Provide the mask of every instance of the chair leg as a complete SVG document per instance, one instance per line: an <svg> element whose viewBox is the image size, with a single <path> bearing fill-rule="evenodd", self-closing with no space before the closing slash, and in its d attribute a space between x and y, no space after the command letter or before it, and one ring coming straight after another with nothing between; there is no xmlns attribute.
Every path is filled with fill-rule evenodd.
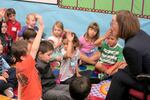
<svg viewBox="0 0 150 100"><path fill-rule="evenodd" d="M145 85L144 96L144 100L147 100L147 94L148 90L147 92L148 87L145 81L144 87Z"/></svg>

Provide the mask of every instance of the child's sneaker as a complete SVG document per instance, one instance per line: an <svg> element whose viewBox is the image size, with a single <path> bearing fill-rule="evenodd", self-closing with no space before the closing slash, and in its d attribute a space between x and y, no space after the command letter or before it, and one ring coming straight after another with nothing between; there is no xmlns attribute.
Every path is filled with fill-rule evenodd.
<svg viewBox="0 0 150 100"><path fill-rule="evenodd" d="M99 75L98 73L98 77L101 81L109 79L111 76L109 76L109 75L104 73L100 73Z"/></svg>
<svg viewBox="0 0 150 100"><path fill-rule="evenodd" d="M4 91L4 93L7 97L12 98L14 97L13 88L10 87L8 88Z"/></svg>

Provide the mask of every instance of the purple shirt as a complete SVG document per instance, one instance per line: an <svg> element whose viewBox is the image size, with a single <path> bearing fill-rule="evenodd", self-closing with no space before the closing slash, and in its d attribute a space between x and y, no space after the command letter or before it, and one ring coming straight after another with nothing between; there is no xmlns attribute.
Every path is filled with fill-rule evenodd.
<svg viewBox="0 0 150 100"><path fill-rule="evenodd" d="M90 53L95 51L95 46L93 42L89 42L85 40L84 36L81 36L79 39L79 41L81 46L80 51L83 53Z"/></svg>
<svg viewBox="0 0 150 100"><path fill-rule="evenodd" d="M19 37L22 37L24 33L28 27L27 24L25 27L24 25L18 34ZM35 31L38 31L38 27L36 25L34 28Z"/></svg>

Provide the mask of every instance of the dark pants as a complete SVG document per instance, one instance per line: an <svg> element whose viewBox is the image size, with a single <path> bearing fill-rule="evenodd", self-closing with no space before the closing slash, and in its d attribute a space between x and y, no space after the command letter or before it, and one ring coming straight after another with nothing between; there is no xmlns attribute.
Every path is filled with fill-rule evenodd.
<svg viewBox="0 0 150 100"><path fill-rule="evenodd" d="M5 89L7 89L9 86L5 81L1 80L0 81L0 93L3 93Z"/></svg>
<svg viewBox="0 0 150 100"><path fill-rule="evenodd" d="M43 100L72 100L72 99L69 92L69 85L64 85L60 84L60 85L57 84L54 88L50 89L44 93L43 94Z"/></svg>
<svg viewBox="0 0 150 100"><path fill-rule="evenodd" d="M0 92L3 93L5 89L9 88L10 87L14 88L18 85L17 84L16 72L15 68L11 68L7 70L9 71L7 72L9 76L10 77L6 80L8 81L6 82L2 80L0 80Z"/></svg>
<svg viewBox="0 0 150 100"><path fill-rule="evenodd" d="M111 85L109 89L108 93L106 97L106 100L128 100L129 98L129 89L131 88L143 91L144 90L144 86L134 78L130 76L129 71L128 73L127 69L121 69L123 70L119 70L116 74L115 73L112 79Z"/></svg>
<svg viewBox="0 0 150 100"><path fill-rule="evenodd" d="M83 71L79 72L81 75L86 77L90 78L90 77L92 73L92 71L88 70L87 71ZM73 76L70 78L60 83L63 84L70 84L71 80L72 82L76 76L75 74L74 76Z"/></svg>
<svg viewBox="0 0 150 100"><path fill-rule="evenodd" d="M16 69L15 68L11 68L8 70L9 78L7 80L10 87L15 88L17 85L18 84L16 76Z"/></svg>

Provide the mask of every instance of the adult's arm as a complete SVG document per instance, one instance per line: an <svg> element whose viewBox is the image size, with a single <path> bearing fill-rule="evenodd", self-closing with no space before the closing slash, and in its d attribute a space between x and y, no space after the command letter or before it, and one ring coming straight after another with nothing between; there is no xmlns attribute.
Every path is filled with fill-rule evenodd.
<svg viewBox="0 0 150 100"><path fill-rule="evenodd" d="M137 76L138 74L142 73L142 57L140 53L140 52L137 51L137 50L130 47L125 47L123 51L124 56L126 61L128 65L128 68L130 72L133 76Z"/></svg>

